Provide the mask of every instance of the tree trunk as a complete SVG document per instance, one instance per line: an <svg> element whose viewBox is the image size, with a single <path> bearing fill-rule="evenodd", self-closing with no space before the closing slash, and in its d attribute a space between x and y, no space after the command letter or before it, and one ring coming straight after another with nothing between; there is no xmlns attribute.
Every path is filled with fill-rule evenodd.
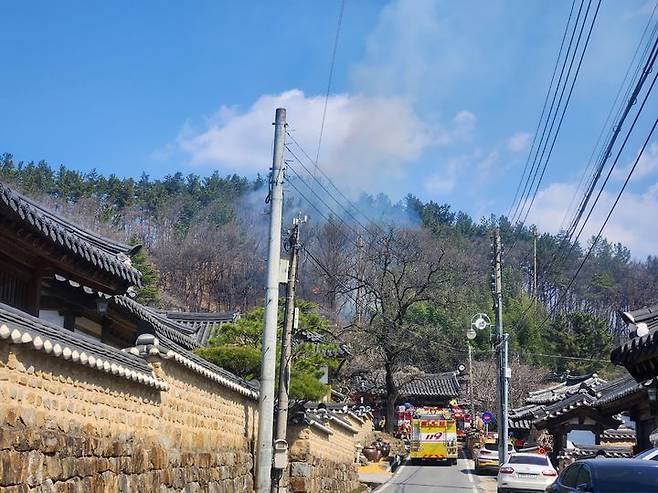
<svg viewBox="0 0 658 493"><path fill-rule="evenodd" d="M385 431L389 434L393 432L395 419L395 406L398 395L398 390L394 381L392 365L388 361L385 365L386 393L385 402L385 414L386 418L385 425Z"/></svg>

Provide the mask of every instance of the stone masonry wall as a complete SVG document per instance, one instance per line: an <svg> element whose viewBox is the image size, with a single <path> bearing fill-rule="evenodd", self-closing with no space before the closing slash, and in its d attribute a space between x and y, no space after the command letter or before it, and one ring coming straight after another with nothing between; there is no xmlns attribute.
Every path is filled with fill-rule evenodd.
<svg viewBox="0 0 658 493"><path fill-rule="evenodd" d="M255 433L256 403L171 361L154 361L155 373L169 384L169 389L162 392L109 374L32 351L25 347L0 343L0 492L105 492L248 492L253 490L252 465L252 445Z"/></svg>
<svg viewBox="0 0 658 493"><path fill-rule="evenodd" d="M359 487L357 468L355 461L357 445L360 439L368 436L368 429L372 430L372 425L369 420L362 424L353 419L352 426L357 429L359 433L354 433L341 426L327 423L324 425L334 433L329 434L313 426L293 426L289 428L288 439L290 444L289 463L289 489L294 492L301 492L318 493L323 492L350 493Z"/></svg>

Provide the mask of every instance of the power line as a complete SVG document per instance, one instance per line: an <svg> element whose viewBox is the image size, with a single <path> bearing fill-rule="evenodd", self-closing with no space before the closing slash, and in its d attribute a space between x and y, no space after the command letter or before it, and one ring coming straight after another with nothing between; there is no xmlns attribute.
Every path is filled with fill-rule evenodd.
<svg viewBox="0 0 658 493"><path fill-rule="evenodd" d="M609 124L625 87L642 46L647 33L652 22L658 5L658 0L654 6L653 10L649 19L646 24L633 56L628 66L615 98L600 132L595 145L589 158L588 163L580 178L577 188L566 210L560 225L560 230L562 230L576 198L578 196L591 167L602 158L604 150L601 146L599 157L595 161L594 157L602 142L603 137L608 129L606 141L611 137L609 137L614 131L614 127L609 127ZM635 80L641 69L642 65L639 61L630 81ZM625 94L621 101L627 101L632 89L632 84L629 84ZM658 28L658 22L656 22L650 35L649 40L653 39ZM649 49L650 44L648 40L645 49L640 60L645 58ZM615 120L619 118L624 107L620 105L615 116Z"/></svg>
<svg viewBox="0 0 658 493"><path fill-rule="evenodd" d="M654 123L632 167L627 176L625 181L618 194L612 206L598 232L587 253L581 262L576 272L563 292L558 301L553 307L548 315L544 319L538 329L541 330L549 318L553 315L557 308L561 303L578 276L583 267L599 240L604 229L613 213L635 170L637 165L643 154L658 124L658 117L654 122ZM656 78L654 78L655 83Z"/></svg>
<svg viewBox="0 0 658 493"><path fill-rule="evenodd" d="M360 226L367 232L369 232L368 228L356 217L352 214L350 210L343 205L324 185L321 180L318 179L317 176L312 173L291 149L287 145L286 148L291 155L294 159L322 189L327 195L331 198Z"/></svg>
<svg viewBox="0 0 658 493"><path fill-rule="evenodd" d="M558 259L562 261L559 265L564 265L573 252L578 241L592 213L613 170L617 164L620 156L630 136L652 90L655 83L655 78L646 94L642 104L636 115L623 143L593 204L575 239L572 237L593 192L596 182L600 176L600 170L590 185L581 203L582 212L579 212L572 222L569 230L563 239L544 270L548 271ZM632 107L636 104L636 99L653 67L657 55L658 39L657 38L645 64L641 76L638 80L632 93L628 100L624 110L619 116L619 120L610 139L605 151L597 168L602 169L610 156L612 148ZM530 305L523 313L518 323L522 322L532 305ZM568 245L570 248L566 255L560 255ZM648 45L644 52L648 52ZM639 45L643 44L641 39Z"/></svg>
<svg viewBox="0 0 658 493"><path fill-rule="evenodd" d="M609 180L632 133L639 118L654 87L656 80L655 76L643 100L611 166L604 181L599 190L575 238L573 236L592 195L596 184L607 161L611 154L612 149L621 131L623 124L631 109L637 103L637 97L647 77L651 72L658 53L658 37L652 50L650 58L646 62L642 75L637 84L615 129L599 167L596 179L588 189L576 217L572 222L573 227L562 240L558 248L544 270L547 271L554 266L556 261L560 261L560 266L565 264L573 252ZM569 249L566 255L560 255L568 245Z"/></svg>
<svg viewBox="0 0 658 493"><path fill-rule="evenodd" d="M581 53L574 77L571 84L565 105L562 111L556 132L554 135L549 151L543 166L542 171L533 193L532 198L521 224L525 223L532 208L549 162L567 110L581 68L585 53L589 44L594 25L601 5L601 0L599 0L597 4L596 10L591 21L590 27L586 38L584 47ZM584 28L584 22L579 34L577 44L578 44ZM569 77L574 60L572 58L567 77ZM562 91L560 98L561 99L564 92L565 86ZM587 18L587 11L585 15ZM589 12L589 3L588 10ZM574 57L575 59L575 50Z"/></svg>
<svg viewBox="0 0 658 493"><path fill-rule="evenodd" d="M295 185L294 182L289 180L287 183L299 194L301 198L305 200L318 214L330 224L333 224L339 232L349 243L358 248L358 246L342 229L339 224L336 223L331 219L335 217L343 224L354 232L354 230L335 214L332 209L328 207L334 216L328 217ZM288 167L292 170L296 177L317 197L315 193L306 182L288 162Z"/></svg>
<svg viewBox="0 0 658 493"><path fill-rule="evenodd" d="M383 231L379 225L360 209L338 188L333 180L320 168L317 169L321 174L338 194L346 201L348 205L363 217L369 223L373 225L381 231L382 233ZM291 133L287 133L291 140L311 164L315 164L313 160ZM347 209L343 205L342 207L347 211ZM288 148L291 153L293 152Z"/></svg>
<svg viewBox="0 0 658 493"><path fill-rule="evenodd" d="M315 163L315 167L316 173L319 168L318 163L321 146L324 130L329 97L333 79L333 75L335 66L335 62L338 44L344 11L345 4L345 0L342 0L339 13L337 25L332 52L330 68L326 93L325 98L320 130L317 149Z"/></svg>
<svg viewBox="0 0 658 493"><path fill-rule="evenodd" d="M516 189L514 197L507 214L507 217L511 217L510 215L516 203L518 195L526 174L535 145L537 137L539 133L545 112L551 92L561 57L564 45L571 21L573 12L577 0L573 0L561 42L558 54L551 78L548 90L546 94L537 127L534 133L530 149L528 153L522 174Z"/></svg>
<svg viewBox="0 0 658 493"><path fill-rule="evenodd" d="M519 200L510 220L512 222L521 217L527 200L534 185L541 161L539 157L541 148L545 149L545 144L550 136L561 102L561 97L556 108L555 103L562 84L564 74L571 55L572 62L575 58L578 48L577 42L572 54L571 50L578 27L585 0L581 0L577 15L573 27L564 60L563 60L558 79L552 98L547 118L544 123L538 146L537 146L530 170L524 186ZM551 124L549 132L547 136L546 132L549 127L549 120ZM564 80L564 87L566 87L568 76ZM586 17L582 19L585 26ZM555 107L555 114L552 113Z"/></svg>

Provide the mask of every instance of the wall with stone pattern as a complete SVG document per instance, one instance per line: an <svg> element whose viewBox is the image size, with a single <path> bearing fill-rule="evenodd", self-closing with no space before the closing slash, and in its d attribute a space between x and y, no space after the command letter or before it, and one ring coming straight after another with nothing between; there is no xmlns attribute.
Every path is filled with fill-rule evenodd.
<svg viewBox="0 0 658 493"><path fill-rule="evenodd" d="M248 492L253 490L253 442L256 432L257 402L235 392L172 361L158 358L153 361L154 373L168 384L168 390L161 391L110 374L36 352L24 346L0 343L0 492L105 492Z"/></svg>
<svg viewBox="0 0 658 493"><path fill-rule="evenodd" d="M319 493L324 492L349 493L357 489L359 485L356 461L357 445L362 445L363 439L372 435L372 422L368 420L361 422L351 419L347 419L357 432L355 433L330 421L323 423L325 427L331 430L331 434L325 432L317 427L308 425L298 425L289 427L288 440L290 444L288 476L288 486L290 491L297 492Z"/></svg>

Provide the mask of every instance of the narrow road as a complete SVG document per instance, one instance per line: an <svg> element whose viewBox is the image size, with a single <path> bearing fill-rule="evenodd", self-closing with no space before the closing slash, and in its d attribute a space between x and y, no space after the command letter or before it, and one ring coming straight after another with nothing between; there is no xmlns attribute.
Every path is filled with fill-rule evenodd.
<svg viewBox="0 0 658 493"><path fill-rule="evenodd" d="M473 472L473 462L466 459L459 459L456 466L429 463L421 465L413 465L409 462L401 466L391 480L376 490L377 493L427 493L431 492L446 493L452 492L459 493L494 493L496 489L496 478L492 476L476 476Z"/></svg>

